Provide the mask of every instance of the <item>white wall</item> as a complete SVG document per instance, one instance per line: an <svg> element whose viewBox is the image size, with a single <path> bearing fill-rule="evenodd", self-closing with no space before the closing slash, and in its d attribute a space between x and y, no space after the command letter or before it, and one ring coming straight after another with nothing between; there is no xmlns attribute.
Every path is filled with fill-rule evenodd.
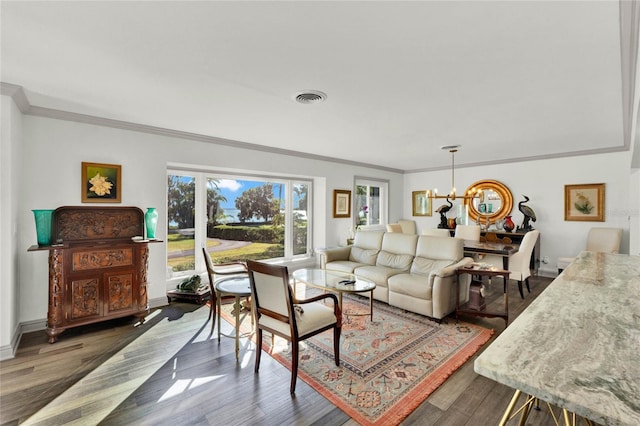
<svg viewBox="0 0 640 426"><path fill-rule="evenodd" d="M392 199L391 214L396 217L402 215L401 201L403 186L403 175L374 169L253 151L189 140L33 116L23 116L23 124L25 157L20 168L21 187L19 205L20 223L18 233L20 284L25 296L20 299L20 323L45 319L47 310L47 285L48 281L47 252L27 252L28 247L36 242L35 229L31 209L55 208L65 205L80 205L80 174L82 161L122 165L122 206L157 207L159 213L158 238L166 240L166 176L167 164L187 164L222 170L247 170L310 177L315 178L314 216L315 220L314 247L343 244L345 230L352 222L348 219L332 219L332 189L352 189L355 175L389 179L391 191L396 194ZM149 278L149 300L166 300L166 244L150 245Z"/></svg>
<svg viewBox="0 0 640 426"><path fill-rule="evenodd" d="M0 309L0 359L13 356L18 342L19 313L18 308L20 294L20 287L18 281L18 257L17 230L18 212L17 198L19 191L17 186L22 136L22 115L10 97L2 96L1 110L0 167Z"/></svg>
<svg viewBox="0 0 640 426"><path fill-rule="evenodd" d="M523 218L517 207L518 202L524 200L522 194L527 195L530 199L529 205L534 209L538 220L532 225L541 232L541 255L550 257L550 263L540 265L540 273L546 275L556 275L556 258L564 256L573 256L585 248L588 229L595 226L620 227L624 229L622 252L629 253L629 229L631 220L638 221L638 212L633 213L630 202L630 152L615 153L494 165L478 167L456 168L455 181L459 194L475 182L484 179L493 179L502 182L511 190L514 200L512 215L516 225L521 225ZM564 221L564 184L605 183L605 222L586 222ZM451 187L451 171L445 171L405 174L404 214L408 218L411 214L411 192L437 187L442 194ZM434 214L432 217L415 217L420 232L423 227L438 227L439 217L435 210L445 200L434 200ZM457 199L448 217L455 217L455 206L463 202Z"/></svg>
<svg viewBox="0 0 640 426"><path fill-rule="evenodd" d="M246 170L310 177L314 179L314 247L343 244L354 219L332 219L332 189L353 189L354 176L389 180L389 221L394 222L401 218L411 218L411 192L437 187L443 191L450 186L450 170L403 175L364 167L241 149L209 143L33 116L23 116L9 97L2 96L2 143L0 147L0 202L0 296L0 347L3 357L15 344L19 324L38 323L44 327L47 312L48 284L47 252L26 252L36 239L32 209L57 207L65 205L80 205L80 165L82 161L121 164L123 184L122 206L158 207L160 218L158 238L166 238L166 170L168 164L187 164L220 170ZM496 179L506 184L513 191L515 206L523 194L528 195L539 219L534 225L542 234L542 255L551 257L551 264L541 266L544 272L555 275L555 257L575 254L585 246L587 230L592 226L619 226L625 229L622 251L629 252L629 221L638 221L637 200L634 206L629 204L629 192L638 190L638 173L631 177L628 152L592 156L456 169L456 182L460 191L479 179ZM606 182L606 222L565 222L563 218L563 184ZM165 300L165 266L166 248L164 244L157 244L150 247L149 294L151 300ZM432 217L415 217L419 229L438 226L438 214ZM519 225L523 217L514 206L514 218Z"/></svg>

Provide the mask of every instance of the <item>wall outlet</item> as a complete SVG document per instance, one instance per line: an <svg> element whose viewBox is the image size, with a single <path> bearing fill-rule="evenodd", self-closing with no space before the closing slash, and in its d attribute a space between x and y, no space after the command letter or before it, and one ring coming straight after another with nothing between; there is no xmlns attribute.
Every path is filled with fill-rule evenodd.
<svg viewBox="0 0 640 426"><path fill-rule="evenodd" d="M550 261L550 260L549 256L544 256L542 261L544 264L548 264Z"/></svg>

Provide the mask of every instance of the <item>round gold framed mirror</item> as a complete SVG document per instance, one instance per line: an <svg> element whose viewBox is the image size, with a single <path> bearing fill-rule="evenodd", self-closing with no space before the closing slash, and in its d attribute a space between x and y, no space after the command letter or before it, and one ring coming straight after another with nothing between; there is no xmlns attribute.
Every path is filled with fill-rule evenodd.
<svg viewBox="0 0 640 426"><path fill-rule="evenodd" d="M469 217L472 222L477 222L486 223L488 218L490 222L494 223L510 214L513 207L513 199L511 191L501 182L494 180L481 180L472 184L466 191L467 194L474 192L480 192L480 197L469 199L465 199L464 203L468 208Z"/></svg>

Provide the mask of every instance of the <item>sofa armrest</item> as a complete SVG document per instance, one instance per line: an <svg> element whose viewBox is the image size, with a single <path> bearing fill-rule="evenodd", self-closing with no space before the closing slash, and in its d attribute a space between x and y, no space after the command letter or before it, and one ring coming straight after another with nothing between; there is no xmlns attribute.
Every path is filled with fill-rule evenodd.
<svg viewBox="0 0 640 426"><path fill-rule="evenodd" d="M429 277L432 288L433 314L434 318L441 319L455 310L456 302L456 286L459 290L460 304L464 304L468 301L469 293L469 285L471 281L471 275L465 274L457 277L455 272L457 268L471 265L474 259L466 257L455 264L448 266L437 271L432 272Z"/></svg>
<svg viewBox="0 0 640 426"><path fill-rule="evenodd" d="M474 261L471 257L465 257L456 263L432 272L429 274L442 278L446 277L453 276L458 268L467 266L471 265Z"/></svg>
<svg viewBox="0 0 640 426"><path fill-rule="evenodd" d="M322 252L322 258L321 267L324 269L326 266L326 264L334 261L345 260L349 260L351 249L352 246L347 246L345 247L341 247L337 248L327 249Z"/></svg>

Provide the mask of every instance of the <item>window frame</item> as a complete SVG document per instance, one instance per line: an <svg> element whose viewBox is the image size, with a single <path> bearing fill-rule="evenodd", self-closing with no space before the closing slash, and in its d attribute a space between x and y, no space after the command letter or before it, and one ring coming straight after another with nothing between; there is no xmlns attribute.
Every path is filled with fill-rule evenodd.
<svg viewBox="0 0 640 426"><path fill-rule="evenodd" d="M361 226L368 226L385 227L388 221L388 215L389 207L388 203L389 197L389 181L387 180L365 177L355 176L354 181L354 191L353 212L354 228L359 227L359 212L356 207L355 197L357 196L357 186L367 186L367 205L371 205L370 192L369 187L378 187L380 190L378 205L379 211L379 223L375 224L371 224L368 215L366 219L366 225Z"/></svg>
<svg viewBox="0 0 640 426"><path fill-rule="evenodd" d="M198 274L206 271L206 266L202 257L199 253L202 247L206 247L207 217L207 192L209 179L222 179L267 182L277 184L284 184L286 193L284 202L285 218L284 256L265 260L274 263L295 261L313 257L313 179L305 177L293 176L270 175L210 170L196 170L177 167L168 167L166 176L183 176L195 178L194 217L194 266L194 270L173 272L173 278L182 277L192 274ZM307 221L306 253L294 255L293 251L294 238L293 199L294 187L300 184L308 185L306 217ZM168 261L168 251L164 261Z"/></svg>

